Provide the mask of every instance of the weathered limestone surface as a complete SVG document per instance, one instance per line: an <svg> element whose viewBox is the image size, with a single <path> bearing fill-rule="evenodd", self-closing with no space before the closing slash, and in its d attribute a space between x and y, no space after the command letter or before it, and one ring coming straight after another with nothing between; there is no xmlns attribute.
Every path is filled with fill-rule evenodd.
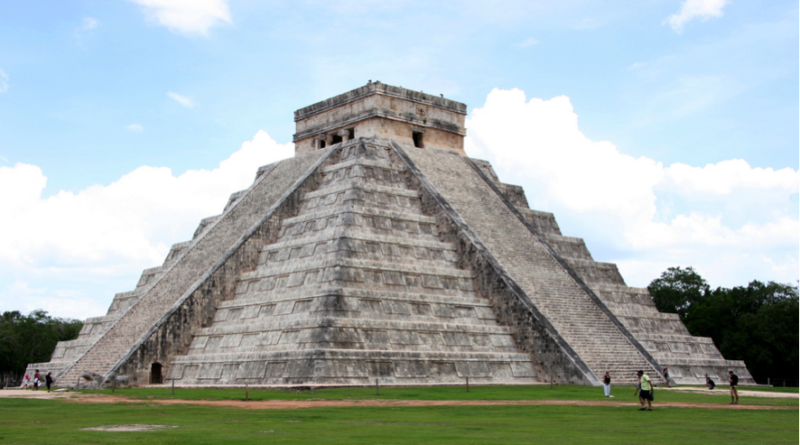
<svg viewBox="0 0 800 445"><path fill-rule="evenodd" d="M268 210L285 192L327 152L321 151L283 161L261 173L252 187L218 219L201 233L166 270L148 279L141 297L117 319L108 328L75 362L56 377L66 384L76 381L82 372L87 371L108 375L151 328L201 279L206 277L227 251L241 240L255 224L260 223ZM137 369L138 377L142 376L142 371Z"/></svg>
<svg viewBox="0 0 800 445"><path fill-rule="evenodd" d="M727 370L734 370L743 384L755 384L743 361L725 360L710 338L691 336L676 314L661 313L657 310L647 289L627 287L615 264L595 262L582 239L561 236L554 215L528 209L524 193L519 187L499 183L490 165L484 161L477 161L483 172L497 183L498 188L543 236L545 240L570 266L594 292L637 340L658 362L662 367L670 366L670 378L674 383L691 384L704 384L706 375L718 381L727 379ZM530 218L533 214L544 215L539 218Z"/></svg>
<svg viewBox="0 0 800 445"><path fill-rule="evenodd" d="M554 258L543 243L538 240L501 199L501 195L492 190L468 163L467 159L454 153L432 150L422 150L406 147L404 151L472 230L524 292L526 296L591 370L594 380L609 370L621 381L633 381L637 369L656 371L660 368L650 357L643 356L643 348L626 332L622 331L611 315L602 309Z"/></svg>
<svg viewBox="0 0 800 445"><path fill-rule="evenodd" d="M346 141L350 138L383 137L413 144L413 134L418 132L423 146L451 150L463 154L463 137L467 134L464 125L466 104L377 82L350 91L295 111L297 130L294 139L297 154L306 153L337 142Z"/></svg>
<svg viewBox="0 0 800 445"><path fill-rule="evenodd" d="M33 375L36 369L44 373L51 372L57 377L74 363L76 359L82 356L93 343L99 339L118 318L140 298L145 288L159 278L162 273L178 259L180 255L192 242L174 243L163 264L164 265L144 270L135 290L115 294L106 316L86 318L84 325L76 340L58 342L49 362L28 364L26 374Z"/></svg>
<svg viewBox="0 0 800 445"><path fill-rule="evenodd" d="M404 166L392 161L388 147L362 142L343 144L339 161L322 169L319 189L304 192L297 215L282 221L277 241L262 248L256 270L240 274L234 298L220 303L210 326L197 331L187 353L172 360L168 377L183 385L244 385L309 384L370 385L377 377L382 384L462 383L467 376L475 383L530 383L536 381L530 356L517 350L509 328L499 325L488 301L475 291L473 272L456 267L456 246L440 241L435 219L424 214L419 193Z"/></svg>

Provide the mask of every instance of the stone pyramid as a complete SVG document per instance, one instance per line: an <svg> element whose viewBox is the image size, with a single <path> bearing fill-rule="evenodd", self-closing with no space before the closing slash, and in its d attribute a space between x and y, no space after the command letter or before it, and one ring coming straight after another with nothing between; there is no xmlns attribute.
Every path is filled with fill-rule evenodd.
<svg viewBox="0 0 800 445"><path fill-rule="evenodd" d="M596 385L607 370L617 382L633 382L635 370L644 369L654 377L668 364L673 382L697 384L735 368L744 383L753 382L742 361L725 361L710 339L691 336L675 314L659 314L646 290L627 287L614 264L594 262L582 239L562 236L552 214L529 209L522 188L501 183L490 164L463 155L465 104L379 83L371 84L297 111L296 157L261 168L251 188L234 194L222 214L202 221L192 240L174 245L162 266L144 271L135 291L117 294L106 316L89 319L77 340L59 343L49 363L30 364L28 368L53 371L62 387L93 378L106 384L123 374L131 384L224 385L373 385L376 378L384 385L476 383L507 384L554 381Z"/></svg>

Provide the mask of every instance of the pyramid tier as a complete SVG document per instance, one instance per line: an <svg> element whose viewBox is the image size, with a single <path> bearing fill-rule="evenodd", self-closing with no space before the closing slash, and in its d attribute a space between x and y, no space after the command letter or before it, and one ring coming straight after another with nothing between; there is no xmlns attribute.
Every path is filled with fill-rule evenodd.
<svg viewBox="0 0 800 445"><path fill-rule="evenodd" d="M323 168L319 189L302 195L297 216L283 219L277 241L262 248L256 270L240 274L234 298L219 305L211 326L197 331L186 355L175 359L171 364L177 384L230 384L244 378L252 384L290 384L309 383L364 384L365 379L380 378L387 383L430 383L429 377L440 383L461 381L467 374L489 381L533 381L530 355L520 354L509 329L499 325L488 301L475 292L472 272L457 267L456 247L439 239L435 219L422 213L419 191L408 188L407 168L388 161L360 156ZM306 378L309 359L317 363L314 376ZM258 377L243 377L252 366L258 366ZM270 362L286 356L287 363L276 364ZM202 363L216 363L212 372ZM263 371L278 366L282 371ZM195 373L192 363L200 364Z"/></svg>
<svg viewBox="0 0 800 445"><path fill-rule="evenodd" d="M381 385L463 384L468 376L470 383L514 383L527 384L537 380L533 370L529 355L517 353L404 352L397 351L317 349L311 350L202 355L176 357L171 364L167 378L183 385L204 385L213 386L236 385L374 385L377 378Z"/></svg>

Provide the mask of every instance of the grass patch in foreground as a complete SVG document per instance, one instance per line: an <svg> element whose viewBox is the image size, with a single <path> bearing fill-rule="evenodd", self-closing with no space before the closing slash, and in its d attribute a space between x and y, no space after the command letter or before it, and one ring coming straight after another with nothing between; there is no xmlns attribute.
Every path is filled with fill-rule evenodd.
<svg viewBox="0 0 800 445"><path fill-rule="evenodd" d="M293 400L316 399L336 400L351 399L450 400L608 400L603 396L602 388L577 385L557 385L552 389L547 385L531 385L527 386L471 386L469 393L461 386L380 387L380 395L376 395L374 387L354 388L328 388L306 391L270 389L249 389L249 400ZM137 398L155 398L193 400L245 400L245 388L218 388L176 389L173 397L169 386L163 388L139 388L117 389L114 394ZM725 404L730 403L730 398L727 394L713 395L655 389L656 403L664 401L688 403ZM775 406L798 406L797 399L775 399L752 397L740 397L740 404ZM612 393L618 401L639 401L633 396L634 386L612 386ZM83 391L89 393L111 394L111 389L99 391Z"/></svg>
<svg viewBox="0 0 800 445"><path fill-rule="evenodd" d="M652 412L640 412L631 407L526 406L361 408L322 408L287 410L256 410L185 405L162 406L144 403L108 404L81 403L64 400L0 399L0 444L122 444L133 443L166 444L189 443L197 444L304 443L327 444L411 444L426 443L457 444L531 444L611 443L620 444L695 444L724 443L728 445L750 443L773 444L796 443L798 431L797 410L733 410L658 408ZM146 432L119 432L83 431L79 428L120 424L153 424L174 425L180 428Z"/></svg>

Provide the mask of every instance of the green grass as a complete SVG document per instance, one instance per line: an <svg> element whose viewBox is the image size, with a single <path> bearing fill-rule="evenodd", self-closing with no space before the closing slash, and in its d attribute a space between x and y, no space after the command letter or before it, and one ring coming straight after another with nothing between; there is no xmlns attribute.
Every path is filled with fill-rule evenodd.
<svg viewBox="0 0 800 445"><path fill-rule="evenodd" d="M795 410L742 410L657 408L652 412L640 412L632 407L522 406L468 407L464 406L381 408L324 408L285 410L256 410L186 405L165 406L145 403L111 404L78 403L62 400L0 399L0 444L122 444L135 443L158 444L274 444L312 443L317 444L410 444L427 443L458 444L531 444L611 443L618 444L697 444L724 443L728 445L750 443L774 444L797 443L799 413ZM147 432L108 432L79 430L86 427L132 423L176 425L180 428Z"/></svg>
<svg viewBox="0 0 800 445"><path fill-rule="evenodd" d="M798 393L800 388L796 387L754 387L740 386L739 389L742 390L746 390L763 391L770 392L791 393Z"/></svg>
<svg viewBox="0 0 800 445"><path fill-rule="evenodd" d="M334 400L349 399L392 399L415 400L541 400L545 399L568 400L608 400L603 397L602 388L573 385L557 385L552 389L547 385L533 385L529 386L471 386L469 393L461 386L415 387L380 387L380 395L375 395L375 388L334 388L305 391L269 389L249 389L249 400L326 399ZM194 400L245 400L245 388L175 389L175 396L171 396L171 389L165 386L164 388L143 388L117 389L115 394L136 398L156 398ZM713 395L690 392L662 390L656 387L655 398L657 403L661 401L712 404L729 404L730 398L727 394ZM773 399L754 397L740 397L740 404L776 406L798 406L798 399ZM612 394L616 396L617 401L638 401L633 395L634 386L612 386ZM84 392L110 394L112 390L86 391Z"/></svg>

